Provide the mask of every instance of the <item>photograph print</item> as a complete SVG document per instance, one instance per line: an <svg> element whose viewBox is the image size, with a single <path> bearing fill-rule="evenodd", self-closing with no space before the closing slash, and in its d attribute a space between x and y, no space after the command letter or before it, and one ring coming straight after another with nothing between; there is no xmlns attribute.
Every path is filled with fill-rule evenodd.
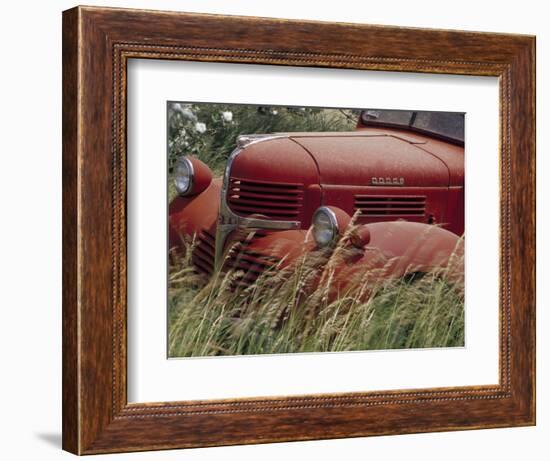
<svg viewBox="0 0 550 461"><path fill-rule="evenodd" d="M401 110L266 106L172 101L167 103L168 207L168 357L194 357L359 351L422 348L461 347L465 346L464 299L464 113Z"/></svg>

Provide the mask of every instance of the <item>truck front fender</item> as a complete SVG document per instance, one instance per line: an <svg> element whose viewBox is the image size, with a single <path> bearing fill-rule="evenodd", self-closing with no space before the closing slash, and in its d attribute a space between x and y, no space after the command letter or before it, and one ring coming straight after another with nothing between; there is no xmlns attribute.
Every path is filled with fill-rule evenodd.
<svg viewBox="0 0 550 461"><path fill-rule="evenodd" d="M296 230L273 232L261 237L251 239L247 245L239 250L233 260L234 266L244 270L278 264L279 269L291 266L299 257L313 251L317 252L317 270L312 289L323 280L322 271L330 270L330 298L335 299L341 293L366 282L376 284L385 280L399 278L411 273L441 271L448 280L455 283L463 277L463 240L452 233L438 226L402 221L365 224L370 233L370 242L363 248L356 248L349 244L332 253L326 250L319 250L312 239L307 237L307 231Z"/></svg>
<svg viewBox="0 0 550 461"><path fill-rule="evenodd" d="M378 259L385 264L386 274L399 277L412 272L428 272L443 269L447 269L454 258L462 262L464 247L464 240L455 234L440 227L421 223L401 221L375 223L367 225L370 232L370 241L364 249L365 254L362 259L363 264L370 260Z"/></svg>
<svg viewBox="0 0 550 461"><path fill-rule="evenodd" d="M370 233L370 242L363 248L356 251L351 251L334 265L334 290L341 292L366 281L374 285L386 280L399 278L409 274L419 273L438 272L453 284L463 279L464 240L451 232L433 225L403 221L375 223L366 225Z"/></svg>
<svg viewBox="0 0 550 461"><path fill-rule="evenodd" d="M207 188L202 192L196 195L187 197L178 196L172 200L169 206L169 249L179 248L183 248L183 240L187 237L191 238L205 231L215 236L215 232L220 204L221 184L221 177L213 180Z"/></svg>

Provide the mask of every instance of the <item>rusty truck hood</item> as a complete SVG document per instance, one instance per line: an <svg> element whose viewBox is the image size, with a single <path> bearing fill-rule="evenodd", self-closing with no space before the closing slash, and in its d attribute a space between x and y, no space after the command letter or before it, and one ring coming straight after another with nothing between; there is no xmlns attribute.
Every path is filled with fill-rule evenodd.
<svg viewBox="0 0 550 461"><path fill-rule="evenodd" d="M338 133L289 133L289 138L302 147L311 155L318 168L321 184L332 185L364 186L370 184L373 178L403 179L403 185L407 187L445 187L463 184L463 149L444 142L392 130L363 130L354 132Z"/></svg>

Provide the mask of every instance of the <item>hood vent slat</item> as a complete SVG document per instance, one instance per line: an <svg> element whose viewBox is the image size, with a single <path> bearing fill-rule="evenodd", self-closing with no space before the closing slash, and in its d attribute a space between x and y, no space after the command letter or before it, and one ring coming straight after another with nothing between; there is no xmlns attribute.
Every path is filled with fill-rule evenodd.
<svg viewBox="0 0 550 461"><path fill-rule="evenodd" d="M424 216L426 207L426 196L413 196L393 195L389 196L373 195L356 195L354 203L355 210L360 210L362 215L371 217L406 216Z"/></svg>

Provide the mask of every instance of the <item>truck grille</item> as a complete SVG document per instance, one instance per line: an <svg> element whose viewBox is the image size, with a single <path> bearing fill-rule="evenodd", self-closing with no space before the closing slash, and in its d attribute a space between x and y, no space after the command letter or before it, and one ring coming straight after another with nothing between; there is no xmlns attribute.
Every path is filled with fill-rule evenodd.
<svg viewBox="0 0 550 461"><path fill-rule="evenodd" d="M355 195L355 210L360 210L362 215L367 216L424 216L426 204L426 196L402 196L394 195L390 196L364 195Z"/></svg>
<svg viewBox="0 0 550 461"><path fill-rule="evenodd" d="M257 181L252 181L235 178L230 178L227 200L230 207L237 214L244 216L248 216L252 214L259 214L274 220L298 220L302 209L303 199L303 184L278 183Z"/></svg>
<svg viewBox="0 0 550 461"><path fill-rule="evenodd" d="M208 274L213 274L215 255L215 238L212 233L206 230L203 230L197 234L197 241L193 251L192 260L199 271Z"/></svg>
<svg viewBox="0 0 550 461"><path fill-rule="evenodd" d="M226 268L238 272L232 283L234 288L241 287L247 287L254 283L263 273L276 265L277 261L274 257L264 255L250 249L249 246L256 240L266 235L265 231L256 230L251 237L245 238L235 244L229 254L225 262Z"/></svg>

